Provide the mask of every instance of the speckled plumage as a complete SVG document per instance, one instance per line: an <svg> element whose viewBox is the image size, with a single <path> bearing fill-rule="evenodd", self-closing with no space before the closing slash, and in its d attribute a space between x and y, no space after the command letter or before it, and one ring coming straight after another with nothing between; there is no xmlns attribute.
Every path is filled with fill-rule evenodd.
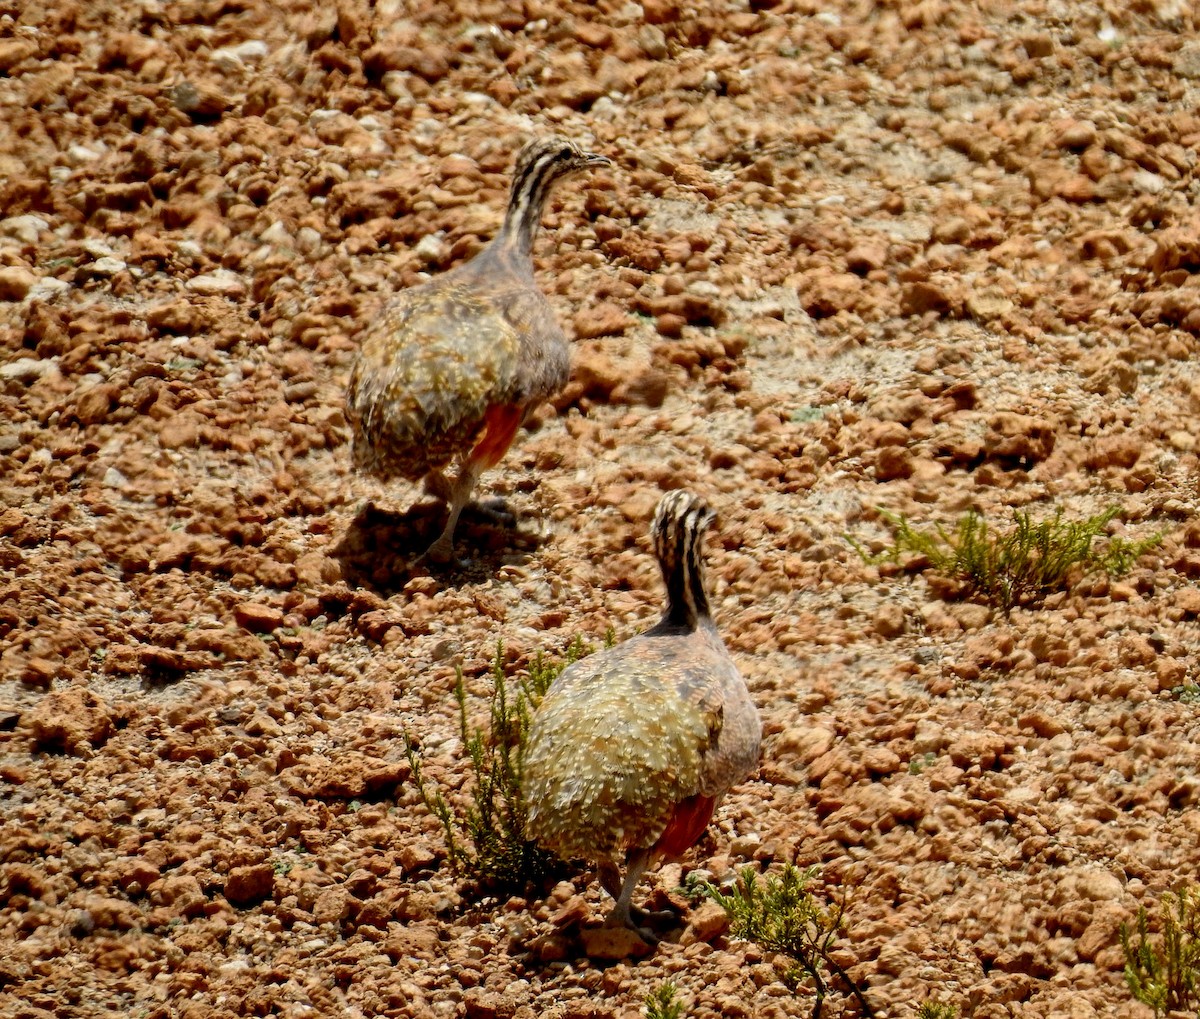
<svg viewBox="0 0 1200 1019"><path fill-rule="evenodd" d="M660 841L684 804L700 796L717 802L729 788L746 778L757 766L761 736L759 714L709 615L700 559L700 542L713 515L699 499L681 490L662 498L652 533L669 595L663 619L647 632L571 665L555 680L536 713L525 752L523 789L528 808L527 833L564 858L584 858L612 866L627 863L629 872L610 921L628 923L629 883L661 848Z"/></svg>
<svg viewBox="0 0 1200 1019"><path fill-rule="evenodd" d="M545 202L555 182L572 173L607 164L609 160L554 138L532 142L518 155L508 209L500 232L475 258L423 284L397 294L366 331L350 377L346 403L353 434L354 465L386 479L402 477L415 482L458 461L461 467L450 493L450 520L434 548L447 557L455 522L480 473L501 459L527 411L562 388L569 375L569 346L550 305L533 280L532 246Z"/></svg>

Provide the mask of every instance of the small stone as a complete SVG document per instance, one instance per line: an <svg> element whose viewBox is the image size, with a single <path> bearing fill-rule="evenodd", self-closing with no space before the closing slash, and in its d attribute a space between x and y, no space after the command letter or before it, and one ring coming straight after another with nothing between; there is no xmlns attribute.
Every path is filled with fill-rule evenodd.
<svg viewBox="0 0 1200 1019"><path fill-rule="evenodd" d="M314 919L321 924L339 924L349 916L351 909L349 893L342 887L332 887L321 890L313 906Z"/></svg>
<svg viewBox="0 0 1200 1019"><path fill-rule="evenodd" d="M799 284L797 291L801 306L808 315L814 318L824 318L832 316L841 311L852 311L856 309L863 295L866 284L860 276L852 272L836 273L822 271L806 275Z"/></svg>
<svg viewBox="0 0 1200 1019"><path fill-rule="evenodd" d="M773 756L781 758L788 756L798 758L803 764L810 764L834 747L836 737L833 731L825 727L817 725L787 728L774 739Z"/></svg>
<svg viewBox="0 0 1200 1019"><path fill-rule="evenodd" d="M424 235L413 249L414 254L426 265L439 265L445 261L449 253L448 248L441 233Z"/></svg>
<svg viewBox="0 0 1200 1019"><path fill-rule="evenodd" d="M21 680L28 685L48 690L59 671L58 665L49 659L34 656L27 661L21 675Z"/></svg>
<svg viewBox="0 0 1200 1019"><path fill-rule="evenodd" d="M266 43L258 40L249 40L233 46L222 47L214 50L209 54L209 59L216 66L227 73L244 69L247 65L260 63L269 53L269 49Z"/></svg>
<svg viewBox="0 0 1200 1019"><path fill-rule="evenodd" d="M23 301L37 283L37 276L30 270L21 266L6 266L0 269L0 301L14 302Z"/></svg>
<svg viewBox="0 0 1200 1019"><path fill-rule="evenodd" d="M103 743L112 734L112 715L107 703L91 690L81 687L71 687L65 690L48 693L37 703L29 714L28 720L35 744L41 749L60 749L85 757L91 756L92 748Z"/></svg>
<svg viewBox="0 0 1200 1019"><path fill-rule="evenodd" d="M173 415L164 421L159 431L159 442L162 447L168 449L176 449L188 447L196 447L199 443L199 426L194 414L184 411Z"/></svg>
<svg viewBox="0 0 1200 1019"><path fill-rule="evenodd" d="M36 244L41 234L49 229L48 222L40 216L29 214L0 219L0 235L30 245Z"/></svg>
<svg viewBox="0 0 1200 1019"><path fill-rule="evenodd" d="M627 380L617 385L612 392L611 399L612 403L638 404L653 408L661 407L670 389L671 376L666 372L656 368L645 368Z"/></svg>
<svg viewBox="0 0 1200 1019"><path fill-rule="evenodd" d="M846 255L846 266L849 271L860 276L881 268L887 263L887 248L883 243L871 242L864 242L854 246Z"/></svg>
<svg viewBox="0 0 1200 1019"><path fill-rule="evenodd" d="M224 891L226 899L232 904L238 906L246 906L262 902L272 894L274 881L274 871L270 864L263 863L254 865L232 867L227 876Z"/></svg>
<svg viewBox="0 0 1200 1019"><path fill-rule="evenodd" d="M679 941L683 945L699 942L710 942L726 933L730 924L728 912L716 902L706 901L690 913L688 925Z"/></svg>
<svg viewBox="0 0 1200 1019"><path fill-rule="evenodd" d="M73 166L81 166L93 162L99 158L101 153L84 145L76 143L69 146L67 150L67 158L69 163Z"/></svg>
<svg viewBox="0 0 1200 1019"><path fill-rule="evenodd" d="M275 607L259 603L242 603L234 608L234 616L238 625L253 632L271 632L283 624L283 612Z"/></svg>
<svg viewBox="0 0 1200 1019"><path fill-rule="evenodd" d="M895 445L887 445L878 450L875 467L875 476L877 481L883 482L911 477L914 472L914 463L912 454L906 447Z"/></svg>
<svg viewBox="0 0 1200 1019"><path fill-rule="evenodd" d="M405 842L398 853L397 860L405 873L411 874L423 871L435 865L437 861L437 855L428 841L420 839Z"/></svg>
<svg viewBox="0 0 1200 1019"><path fill-rule="evenodd" d="M893 774L901 770L901 760L897 754L885 747L869 747L863 755L862 762L864 767L869 774L877 776L884 776Z"/></svg>
<svg viewBox="0 0 1200 1019"><path fill-rule="evenodd" d="M947 281L924 280L906 284L901 292L900 303L900 311L902 315L922 315L931 312L941 316L950 316L957 315L963 307L965 302L955 285Z"/></svg>
<svg viewBox="0 0 1200 1019"><path fill-rule="evenodd" d="M1186 615L1192 617L1200 616L1200 588L1188 586L1180 589L1175 593L1174 600L1176 606Z"/></svg>
<svg viewBox="0 0 1200 1019"><path fill-rule="evenodd" d="M582 340L611 335L619 335L625 332L631 322L631 317L619 306L611 302L602 302L594 307L580 311L574 316L573 323L576 337Z"/></svg>
<svg viewBox="0 0 1200 1019"><path fill-rule="evenodd" d="M585 952L589 958L614 961L634 957L643 957L649 955L653 950L641 936L626 927L600 927L581 930L580 936Z"/></svg>
<svg viewBox="0 0 1200 1019"><path fill-rule="evenodd" d="M907 617L902 607L894 601L888 601L880 605L875 614L874 623L875 632L885 639L892 640L902 635L907 627Z"/></svg>
<svg viewBox="0 0 1200 1019"><path fill-rule="evenodd" d="M0 40L0 72L8 73L22 61L37 54L39 45L31 39L25 38L8 38Z"/></svg>
<svg viewBox="0 0 1200 1019"><path fill-rule="evenodd" d="M108 384L100 384L89 389L80 395L75 404L75 413L80 423L86 426L96 424L105 420L111 410L116 404L119 394L115 386Z"/></svg>
<svg viewBox="0 0 1200 1019"><path fill-rule="evenodd" d="M995 414L989 422L989 431L985 438L985 449L990 458L1000 460L1014 460L1033 464L1044 460L1053 452L1056 440L1055 428L1051 422L1028 415L1005 411Z"/></svg>
<svg viewBox="0 0 1200 1019"><path fill-rule="evenodd" d="M982 291L972 291L967 297L965 303L965 310L970 317L978 321L984 322L994 320L1012 312L1015 306L1012 300L1000 294L984 290Z"/></svg>
<svg viewBox="0 0 1200 1019"><path fill-rule="evenodd" d="M19 358L6 364L0 364L0 380L12 380L28 384L32 383L57 370L57 360L49 358Z"/></svg>
<svg viewBox="0 0 1200 1019"><path fill-rule="evenodd" d="M1118 900L1124 895L1124 885L1116 875L1099 867L1085 867L1075 875L1075 892L1085 899L1097 902L1114 901Z"/></svg>
<svg viewBox="0 0 1200 1019"><path fill-rule="evenodd" d="M126 270L127 264L122 260L112 256L103 256L91 263L85 270L95 277L111 277Z"/></svg>
<svg viewBox="0 0 1200 1019"><path fill-rule="evenodd" d="M203 120L218 117L230 108L231 100L222 92L208 85L196 85L188 81L182 81L169 90L169 95L176 108L196 119Z"/></svg>
<svg viewBox="0 0 1200 1019"><path fill-rule="evenodd" d="M203 296L221 296L236 300L244 297L247 291L246 283L238 274L226 269L218 269L211 273L195 276L185 284L188 290Z"/></svg>
<svg viewBox="0 0 1200 1019"><path fill-rule="evenodd" d="M590 907L583 895L572 894L557 911L550 916L549 922L557 931L562 931L574 926L582 924L590 914Z"/></svg>
<svg viewBox="0 0 1200 1019"><path fill-rule="evenodd" d="M1086 149L1095 143L1097 135L1095 124L1089 120L1081 120L1067 122L1060 128L1056 144L1061 148L1076 150Z"/></svg>

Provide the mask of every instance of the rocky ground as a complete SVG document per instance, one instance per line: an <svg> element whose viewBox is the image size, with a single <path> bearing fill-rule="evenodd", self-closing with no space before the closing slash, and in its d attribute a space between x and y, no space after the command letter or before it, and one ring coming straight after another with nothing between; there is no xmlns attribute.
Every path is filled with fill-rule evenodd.
<svg viewBox="0 0 1200 1019"><path fill-rule="evenodd" d="M1200 347L1199 48L1192 6L1172 0L917 2L437 0L0 1L0 1012L13 1016L323 1016L634 1017L648 991L671 979L694 1017L808 1016L813 1002L782 987L775 961L698 910L649 958L589 962L578 935L604 908L586 871L542 900L469 901L446 869L439 826L420 803L403 750L405 729L421 739L431 781L466 794L453 691L456 666L482 712L497 641L514 670L575 637L628 636L654 620L662 597L645 530L660 492L686 484L707 496L721 516L709 555L717 618L766 721L763 769L727 799L702 845L644 885L660 901L695 867L721 878L739 864L820 863L825 891L849 890L848 931L837 952L882 1017L908 1017L926 999L954 1003L965 1018L1147 1016L1124 989L1117 925L1198 871L1197 708L1180 692L1196 681L1200 388L1191 362ZM518 144L555 130L611 156L615 166L556 196L538 247L539 278L576 341L574 381L482 484L522 518L515 534L469 519L461 532L467 567L436 574L410 562L439 523L418 492L351 473L342 396L359 329L391 291L471 255L497 228ZM890 534L879 509L949 526L971 507L1003 526L1013 509L1084 516L1117 504L1116 534L1166 537L1119 582L1094 578L1008 618L909 574L866 566L844 537L881 547ZM851 998L833 993L826 1015L856 1015Z"/></svg>

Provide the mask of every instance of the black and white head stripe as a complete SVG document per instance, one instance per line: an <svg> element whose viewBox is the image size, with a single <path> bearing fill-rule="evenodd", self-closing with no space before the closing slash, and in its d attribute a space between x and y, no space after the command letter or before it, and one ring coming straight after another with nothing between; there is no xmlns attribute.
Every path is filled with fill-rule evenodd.
<svg viewBox="0 0 1200 1019"><path fill-rule="evenodd" d="M566 174L589 168L610 165L606 157L585 151L575 144L564 139L552 137L532 141L521 150L517 157L505 226L506 231L515 239L527 240L531 238L539 225L546 200L554 183Z"/></svg>
<svg viewBox="0 0 1200 1019"><path fill-rule="evenodd" d="M702 555L703 534L715 519L715 514L703 500L686 490L675 490L664 495L657 508L652 529L652 538L667 589L666 619L673 623L694 628L700 618L710 615L704 581Z"/></svg>

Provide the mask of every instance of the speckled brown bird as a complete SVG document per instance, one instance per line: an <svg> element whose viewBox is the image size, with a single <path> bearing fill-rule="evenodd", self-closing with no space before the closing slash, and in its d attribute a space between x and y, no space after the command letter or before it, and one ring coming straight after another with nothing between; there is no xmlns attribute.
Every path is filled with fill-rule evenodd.
<svg viewBox="0 0 1200 1019"><path fill-rule="evenodd" d="M397 477L420 482L450 504L446 526L426 554L436 562L451 559L454 529L481 473L501 460L530 410L565 386L569 372L569 347L551 307L535 283L532 247L550 189L568 175L609 164L609 160L556 137L530 142L517 156L508 208L498 235L470 261L396 296L367 330L348 385L347 408L353 431L354 465L385 480ZM455 460L459 468L452 482L441 473Z"/></svg>
<svg viewBox="0 0 1200 1019"><path fill-rule="evenodd" d="M527 834L562 857L597 861L601 885L616 900L605 925L632 927L650 942L654 937L634 923L631 897L643 873L656 857L680 856L702 836L723 793L755 771L759 759L761 724L757 709L711 618L701 559L702 536L715 516L702 500L684 490L667 493L659 503L651 532L666 587L666 609L660 622L645 633L572 664L553 682L534 717L524 758L523 790L528 809Z"/></svg>

